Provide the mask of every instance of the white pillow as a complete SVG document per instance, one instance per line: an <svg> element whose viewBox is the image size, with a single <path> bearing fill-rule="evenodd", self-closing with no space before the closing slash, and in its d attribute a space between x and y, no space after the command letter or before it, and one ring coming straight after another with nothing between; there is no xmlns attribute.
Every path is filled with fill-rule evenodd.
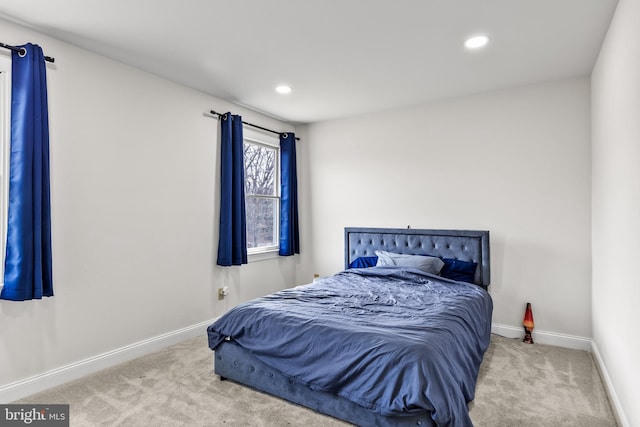
<svg viewBox="0 0 640 427"><path fill-rule="evenodd" d="M375 255L379 257L376 266L400 266L417 268L431 274L438 274L444 265L444 263L440 258L428 256L416 255L400 254L384 251L375 251Z"/></svg>

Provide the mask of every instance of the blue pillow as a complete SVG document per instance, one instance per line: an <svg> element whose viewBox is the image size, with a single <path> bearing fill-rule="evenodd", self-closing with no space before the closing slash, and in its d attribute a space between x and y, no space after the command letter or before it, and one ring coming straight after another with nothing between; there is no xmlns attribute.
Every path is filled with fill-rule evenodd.
<svg viewBox="0 0 640 427"><path fill-rule="evenodd" d="M453 259L441 258L445 265L440 272L441 276L449 279L471 283L474 283L476 267L478 263Z"/></svg>
<svg viewBox="0 0 640 427"><path fill-rule="evenodd" d="M378 256L370 256L368 257L359 257L357 258L349 264L349 268L366 268L375 266L378 260Z"/></svg>

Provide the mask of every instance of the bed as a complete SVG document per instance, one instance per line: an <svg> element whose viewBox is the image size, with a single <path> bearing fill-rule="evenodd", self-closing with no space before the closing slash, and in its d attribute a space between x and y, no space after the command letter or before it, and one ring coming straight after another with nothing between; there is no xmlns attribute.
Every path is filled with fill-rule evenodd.
<svg viewBox="0 0 640 427"><path fill-rule="evenodd" d="M208 328L209 347L214 351L214 371L223 380L228 379L357 425L368 426L472 426L466 403L473 400L479 368L490 337L492 302L487 289L490 283L489 231L468 230L432 230L347 227L345 231L345 271L309 284L281 291L239 305L224 315ZM447 264L436 273L424 268L425 262ZM388 257L401 266L384 264Z"/></svg>

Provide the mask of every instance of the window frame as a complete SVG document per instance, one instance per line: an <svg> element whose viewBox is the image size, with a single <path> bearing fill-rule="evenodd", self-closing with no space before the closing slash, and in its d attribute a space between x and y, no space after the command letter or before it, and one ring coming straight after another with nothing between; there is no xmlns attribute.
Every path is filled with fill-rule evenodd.
<svg viewBox="0 0 640 427"><path fill-rule="evenodd" d="M11 80L12 62L10 56L0 55L0 291L4 284L4 269L6 250L8 207L9 177L10 142L11 134Z"/></svg>
<svg viewBox="0 0 640 427"><path fill-rule="evenodd" d="M243 128L243 144L247 143L266 147L275 150L275 191L273 196L257 195L252 195L245 192L245 206L246 200L250 197L267 198L276 200L276 214L274 220L275 237L276 241L274 245L255 248L247 248L248 262L274 258L278 257L279 245L281 197L281 177L280 164L281 160L280 141L278 136L254 129L244 125ZM243 160L243 168L244 166L244 158Z"/></svg>

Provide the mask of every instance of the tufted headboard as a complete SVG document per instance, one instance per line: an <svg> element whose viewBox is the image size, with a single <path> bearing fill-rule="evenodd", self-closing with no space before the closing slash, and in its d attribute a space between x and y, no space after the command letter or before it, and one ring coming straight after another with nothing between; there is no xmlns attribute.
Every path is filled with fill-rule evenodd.
<svg viewBox="0 0 640 427"><path fill-rule="evenodd" d="M474 282L486 289L490 283L490 264L489 231L463 230L444 230L346 227L345 232L345 269L356 258L364 256L375 256L374 251L381 250L397 253L410 254L421 254L475 262L479 265L476 270Z"/></svg>

